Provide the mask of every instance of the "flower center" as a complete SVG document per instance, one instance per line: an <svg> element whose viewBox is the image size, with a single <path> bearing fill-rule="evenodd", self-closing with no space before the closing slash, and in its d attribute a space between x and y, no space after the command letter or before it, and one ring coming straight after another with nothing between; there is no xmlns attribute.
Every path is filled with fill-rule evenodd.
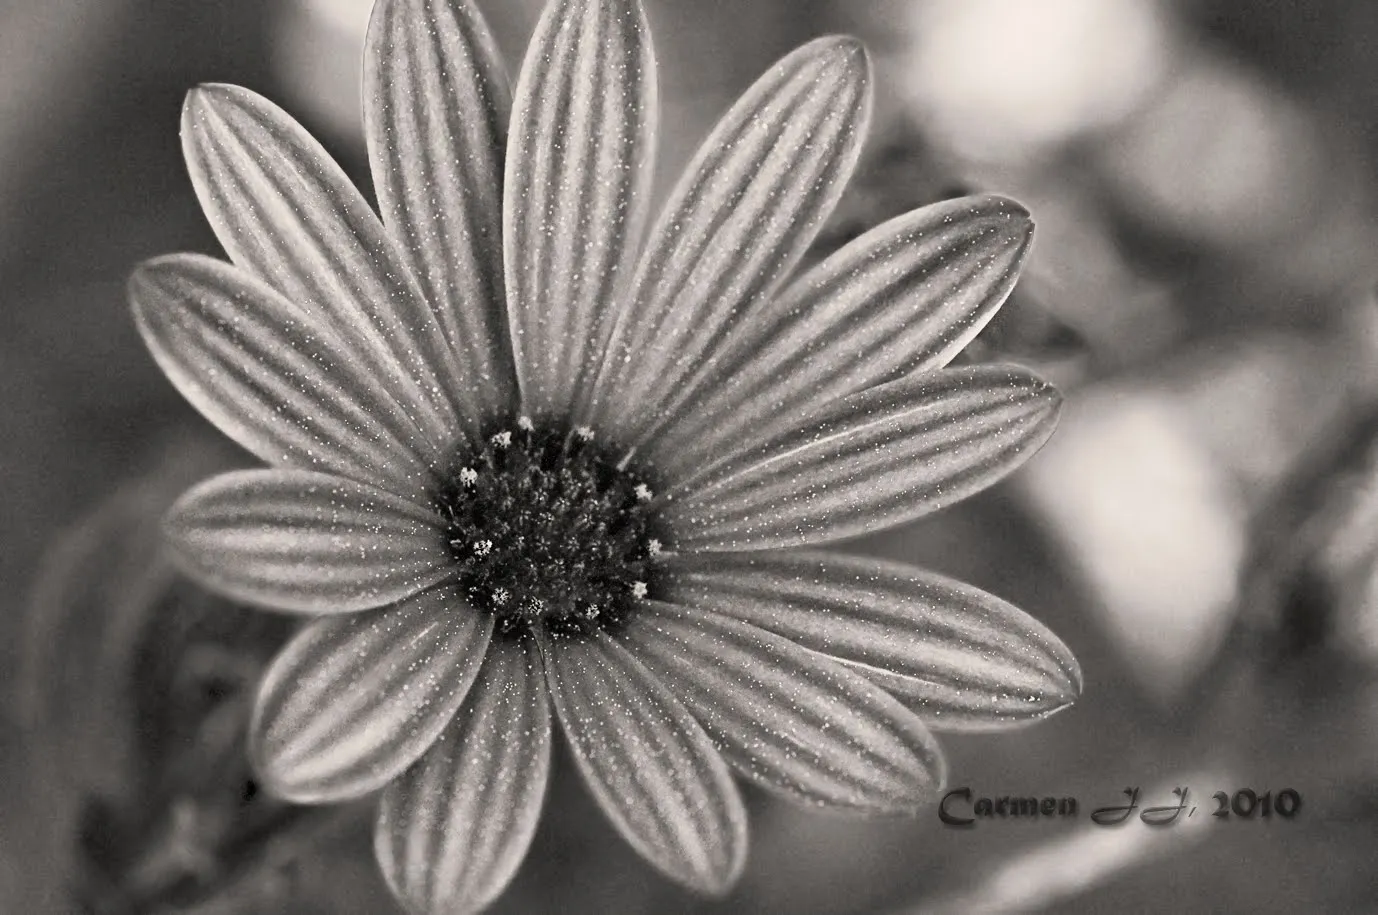
<svg viewBox="0 0 1378 915"><path fill-rule="evenodd" d="M639 598L649 594L652 559L662 551L650 508L653 492L641 474L618 464L585 427L571 432L537 427L524 416L512 428L497 432L456 462L457 470L435 501L444 519L459 582L476 607L495 616L499 634L520 635L539 627L560 635L586 635L622 624Z"/></svg>

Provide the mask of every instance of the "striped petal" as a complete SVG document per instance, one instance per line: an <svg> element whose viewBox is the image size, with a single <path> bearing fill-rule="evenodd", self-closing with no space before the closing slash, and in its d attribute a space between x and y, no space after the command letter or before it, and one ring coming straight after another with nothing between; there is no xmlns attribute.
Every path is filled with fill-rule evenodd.
<svg viewBox="0 0 1378 915"><path fill-rule="evenodd" d="M739 876L745 861L747 829L745 811L727 765L686 708L624 648L604 634L589 640L558 640L545 646L547 675L558 716L567 735L577 763L593 795L620 832L641 855L668 876L702 893L724 894Z"/></svg>
<svg viewBox="0 0 1378 915"><path fill-rule="evenodd" d="M490 904L509 883L531 843L543 801L551 762L551 726L548 695L541 663L533 644L495 639L468 697L455 718L425 756L384 791L374 842L383 872L396 895L414 912L451 913L476 911Z"/></svg>
<svg viewBox="0 0 1378 915"><path fill-rule="evenodd" d="M130 279L130 295L138 328L161 368L188 400L227 435L266 462L378 482L399 494L418 497L432 477L425 461L416 454L417 433L409 418L366 372L359 371L332 330L251 275L219 260L188 254L160 258L141 265Z"/></svg>
<svg viewBox="0 0 1378 915"><path fill-rule="evenodd" d="M511 416L517 405L503 290L501 227L503 153L510 101L506 76L495 43L474 3L451 0L380 0L374 6L364 53L364 122L373 179L384 221L428 301L434 306L439 324L466 377L475 379L474 405L484 417Z"/></svg>
<svg viewBox="0 0 1378 915"><path fill-rule="evenodd" d="M324 803L360 796L384 786L419 758L447 726L467 694L483 660L493 627L492 617L470 608L455 588L442 585L380 611L323 618L309 625L287 644L264 676L250 729L250 754L265 787L278 796L301 803Z"/></svg>
<svg viewBox="0 0 1378 915"><path fill-rule="evenodd" d="M999 598L939 575L890 562L818 552L768 552L674 557L662 580L668 600L744 621L841 661L900 699L935 729L965 731L998 729L1042 718L1070 705L1081 694L1081 668L1066 646L1040 622Z"/></svg>
<svg viewBox="0 0 1378 915"><path fill-rule="evenodd" d="M837 540L888 528L949 505L986 488L1016 468L1046 441L1055 425L1061 401L1054 389L1026 370L1007 366L981 366L939 371L877 387L834 403L822 416L803 428L744 442L722 460L672 487L662 498L664 517L675 528L677 548L683 551L782 548Z"/></svg>
<svg viewBox="0 0 1378 915"><path fill-rule="evenodd" d="M454 567L436 517L419 505L375 487L316 472L289 470L253 470L222 474L192 488L171 509L165 522L171 554L183 570L213 589L242 600L282 610L318 613L349 612L384 606L451 576Z"/></svg>
<svg viewBox="0 0 1378 915"><path fill-rule="evenodd" d="M277 291L334 329L362 370L378 378L398 402L407 406L434 449L450 448L459 434L461 419L472 419L470 379L463 377L438 322L377 216L322 147L297 123L273 103L243 88L225 85L205 85L189 93L183 110L182 143L196 193L217 237L235 263L269 282Z"/></svg>
<svg viewBox="0 0 1378 915"><path fill-rule="evenodd" d="M945 779L943 755L927 728L893 697L858 673L756 626L710 612L648 601L642 603L621 639L631 652L687 706L734 767L752 780L803 802L875 813L912 812L932 796Z"/></svg>
<svg viewBox="0 0 1378 915"><path fill-rule="evenodd" d="M658 434L648 442L647 460L671 474L704 463L712 443L739 438L746 430L797 422L835 400L908 375L944 367L985 326L1010 293L1032 238L1033 226L1024 207L1000 197L976 197L942 202L896 218L857 239L800 278L743 323L708 370L713 374L701 397L681 395L663 410ZM697 391L697 381L681 390Z"/></svg>
<svg viewBox="0 0 1378 915"><path fill-rule="evenodd" d="M752 87L714 129L689 166L656 225L638 266L629 299L618 318L596 387L590 424L632 444L651 426L662 403L694 393L684 389L732 330L794 266L834 207L857 161L870 113L869 63L863 45L851 38L832 37L815 40L786 57Z"/></svg>
<svg viewBox="0 0 1378 915"><path fill-rule="evenodd" d="M652 173L656 105L654 55L640 0L552 0L535 30L516 89L507 157L504 211L504 243L512 335L525 412L537 416L566 417L582 376L596 367L602 330L643 224Z"/></svg>

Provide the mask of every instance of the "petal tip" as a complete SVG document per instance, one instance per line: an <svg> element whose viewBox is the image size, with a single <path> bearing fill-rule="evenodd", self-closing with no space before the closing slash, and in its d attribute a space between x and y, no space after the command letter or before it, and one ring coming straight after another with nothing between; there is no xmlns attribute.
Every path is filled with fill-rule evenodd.
<svg viewBox="0 0 1378 915"><path fill-rule="evenodd" d="M235 94L248 92L240 87L224 83L202 83L189 90L184 97L180 121L180 134L185 158L191 168L194 181L204 165L200 160L202 153L201 147L207 142L207 131L213 128L205 122L209 119L213 120L226 104L232 103Z"/></svg>
<svg viewBox="0 0 1378 915"><path fill-rule="evenodd" d="M218 100L232 98L238 95L248 94L250 90L232 83L210 81L198 84L187 92L187 104L196 103L212 103Z"/></svg>
<svg viewBox="0 0 1378 915"><path fill-rule="evenodd" d="M306 802L303 798L310 793L292 779L286 767L278 765L278 757L272 751L271 725L265 720L264 713L265 705L264 698L270 686L266 677L258 684L258 695L254 704L248 729L246 753L251 769L255 776L258 787L271 796L284 800L301 803Z"/></svg>
<svg viewBox="0 0 1378 915"><path fill-rule="evenodd" d="M291 766L284 764L274 756L266 746L268 740L260 733L261 728L256 724L251 732L249 751L250 766L255 776L257 786L269 796L292 803L306 805L347 801L363 796L374 790L373 786L361 785L348 792L326 790L310 778L301 777L299 773L294 773Z"/></svg>
<svg viewBox="0 0 1378 915"><path fill-rule="evenodd" d="M1039 387L1038 392L1039 396L1060 409L1064 401L1064 398L1059 388L1052 383L1038 376Z"/></svg>
<svg viewBox="0 0 1378 915"><path fill-rule="evenodd" d="M182 114L184 119L191 113L205 103L206 91L206 86L214 84L199 84L186 92L184 96L182 108Z"/></svg>
<svg viewBox="0 0 1378 915"><path fill-rule="evenodd" d="M164 514L161 520L161 530L165 543L173 554L175 559L186 525L186 517L188 508L195 493L205 485L205 481L182 493L182 494Z"/></svg>
<svg viewBox="0 0 1378 915"><path fill-rule="evenodd" d="M644 5L642 0L602 0L603 4L607 6L616 15L629 17L628 21L635 26L644 25Z"/></svg>
<svg viewBox="0 0 1378 915"><path fill-rule="evenodd" d="M1079 663L1068 649L1059 660L1059 671L1064 675L1064 679L1056 684L1059 688L1058 692L1051 698L1058 703L1052 711L1059 711L1070 706L1080 699L1084 691L1084 679L1082 670Z"/></svg>
<svg viewBox="0 0 1378 915"><path fill-rule="evenodd" d="M847 61L849 65L862 69L869 68L870 62L869 52L864 42L858 37L848 34L837 34L821 37L818 41L820 47L829 53Z"/></svg>
<svg viewBox="0 0 1378 915"><path fill-rule="evenodd" d="M202 120L208 117L226 114L228 109L239 108L252 108L266 100L251 90L231 83L207 82L199 84L188 91L183 102L181 125L184 142L188 138L192 129L201 126Z"/></svg>
<svg viewBox="0 0 1378 915"><path fill-rule="evenodd" d="M1067 710L1077 703L1080 697L1080 689L1077 688L1063 695L1045 697L1044 707L1031 721L1041 721Z"/></svg>
<svg viewBox="0 0 1378 915"><path fill-rule="evenodd" d="M1008 283L1001 298L1009 292L1031 246L1036 226L1029 209L1014 199L996 194L980 193L944 200L911 212L910 216L921 218L927 213L941 214L943 221L951 228L962 226L974 231L966 241L972 254L980 252L1002 266L1002 271Z"/></svg>
<svg viewBox="0 0 1378 915"><path fill-rule="evenodd" d="M824 35L802 46L782 62L787 65L791 62L807 67L807 61L812 61L830 76L835 75L845 82L853 82L859 85L869 85L872 68L872 62L868 48L860 38L846 34Z"/></svg>
<svg viewBox="0 0 1378 915"><path fill-rule="evenodd" d="M993 240L1000 252L998 256L1007 261L1011 288L1032 245L1036 226L1030 210L1019 201L999 195L984 194L965 199L971 202L970 215L982 225L989 227L994 234Z"/></svg>
<svg viewBox="0 0 1378 915"><path fill-rule="evenodd" d="M1041 720L1066 709L1077 702L1083 693L1084 683L1083 674L1079 663L1069 648L1050 632L1043 646L1040 682L1033 698L1036 709L1028 720L1032 721Z"/></svg>
<svg viewBox="0 0 1378 915"><path fill-rule="evenodd" d="M747 857L748 842L744 841L735 841L727 857L721 864L698 870L691 876L686 876L686 883L699 894L708 898L719 900L726 898L737 885L744 871Z"/></svg>
<svg viewBox="0 0 1378 915"><path fill-rule="evenodd" d="M871 116L873 62L868 48L862 40L850 35L838 35L833 38L833 52L841 62L843 79L854 84L861 98L865 111L862 133L864 135Z"/></svg>
<svg viewBox="0 0 1378 915"><path fill-rule="evenodd" d="M276 742L256 713L250 728L248 746L248 759L258 787L268 795L293 804L310 805L341 803L364 797L382 788L394 777L391 772L378 771L355 775L351 778L331 777L331 773L314 771L320 767L304 765L287 757L280 746L274 748Z"/></svg>
<svg viewBox="0 0 1378 915"><path fill-rule="evenodd" d="M247 753L251 769L254 774L257 786L267 794L280 799L293 802L301 802L303 791L287 777L288 773L274 766L273 756L266 747L267 741L260 718L256 714L250 728Z"/></svg>
<svg viewBox="0 0 1378 915"><path fill-rule="evenodd" d="M852 811L866 816L887 817L915 817L923 814L933 800L942 793L948 782L947 760L925 724L923 745L912 748L911 757L903 774L904 780L896 786L895 793L888 797L877 796ZM845 808L840 812L849 812Z"/></svg>
<svg viewBox="0 0 1378 915"><path fill-rule="evenodd" d="M265 610L277 609L266 605L251 594L241 592L221 579L207 561L189 540L187 535L194 525L189 520L190 510L193 506L193 498L206 484L202 483L183 494L164 515L161 524L163 551L166 557L177 571L200 586L219 595ZM141 332L144 325L140 322Z"/></svg>
<svg viewBox="0 0 1378 915"><path fill-rule="evenodd" d="M945 753L940 750L928 761L932 769L925 768L925 779L923 789L923 799L925 804L945 789L948 783L948 764Z"/></svg>
<svg viewBox="0 0 1378 915"><path fill-rule="evenodd" d="M979 194L971 198L974 210L985 213L991 216L1002 216L1012 221L1021 223L1026 222L1032 226L1032 213L1024 204L1012 198L998 194Z"/></svg>
<svg viewBox="0 0 1378 915"><path fill-rule="evenodd" d="M1032 245L1036 230L1036 223L1030 210L1023 204L1011 198L993 195L989 198L992 215L1004 222L1003 228L1010 236L1015 249L1014 258L1014 269L1017 274Z"/></svg>
<svg viewBox="0 0 1378 915"><path fill-rule="evenodd" d="M164 254L141 261L134 266L126 280L126 290L132 297L136 291L141 294L153 291L166 291L165 280L176 271L178 265L186 263L188 255L176 254Z"/></svg>
<svg viewBox="0 0 1378 915"><path fill-rule="evenodd" d="M1054 427L1060 418L1065 402L1064 396L1060 390L1051 383L1040 378L1039 380L1040 386L1037 391L1036 395L1045 413L1045 420Z"/></svg>
<svg viewBox="0 0 1378 915"><path fill-rule="evenodd" d="M906 709L905 713L913 718L914 735L911 747L912 764L910 792L910 803L905 809L911 813L918 813L946 786L948 778L948 765L945 753L932 731L918 716Z"/></svg>
<svg viewBox="0 0 1378 915"><path fill-rule="evenodd" d="M125 286L126 298L138 322L142 325L147 310L150 306L150 295L158 290L155 278L157 270L154 261L145 261L136 265L126 279Z"/></svg>
<svg viewBox="0 0 1378 915"><path fill-rule="evenodd" d="M1073 692L1069 692L1065 696L1047 697L1044 703L1045 707L1026 721L1014 722L1016 726L1023 724L1032 724L1049 718L1065 711L1075 705L1080 697L1080 689L1078 688Z"/></svg>
<svg viewBox="0 0 1378 915"><path fill-rule="evenodd" d="M1062 410L1064 402L1064 396L1058 387L1037 373L1022 367L1015 367L1010 377L1011 383L1019 393L1018 397L1029 405L1033 414L1041 421L1056 421Z"/></svg>
<svg viewBox="0 0 1378 915"><path fill-rule="evenodd" d="M1060 389L1035 371L1023 365L1012 363L992 363L978 367L977 372L989 379L1003 378L1012 399L1029 409L1030 414L1041 420L1049 418L1056 419L1062 408L1064 398Z"/></svg>
<svg viewBox="0 0 1378 915"><path fill-rule="evenodd" d="M186 92L182 108L182 116L184 125L190 122L198 115L213 108L217 102L230 98L233 90L240 88L230 84L209 82L199 84Z"/></svg>

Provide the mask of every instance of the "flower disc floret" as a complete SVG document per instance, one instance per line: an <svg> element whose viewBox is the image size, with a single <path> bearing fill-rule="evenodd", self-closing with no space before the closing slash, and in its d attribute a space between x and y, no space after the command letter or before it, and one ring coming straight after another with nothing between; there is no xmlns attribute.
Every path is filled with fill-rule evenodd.
<svg viewBox="0 0 1378 915"><path fill-rule="evenodd" d="M479 446L466 452L435 501L445 523L447 541L458 568L457 579L475 607L494 616L498 633L521 637L539 626L556 635L578 636L615 628L627 620L637 600L649 594L650 560L664 549L651 510L651 487L635 469L619 465L588 428L569 431L537 425L523 416L510 426L489 434Z"/></svg>

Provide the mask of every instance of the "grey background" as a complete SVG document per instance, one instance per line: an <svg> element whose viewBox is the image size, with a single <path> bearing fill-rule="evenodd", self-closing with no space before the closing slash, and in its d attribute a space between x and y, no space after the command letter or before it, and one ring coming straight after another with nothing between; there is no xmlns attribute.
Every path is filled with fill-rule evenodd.
<svg viewBox="0 0 1378 915"><path fill-rule="evenodd" d="M665 103L661 190L718 114L775 58L816 34L850 30L867 40L877 64L877 116L867 158L822 246L911 207L971 188L1006 193L1030 205L1040 234L1019 290L970 355L1029 363L1063 386L1069 404L1055 441L1012 481L958 508L853 548L940 568L1008 597L1050 625L1082 660L1087 690L1079 706L1025 732L945 739L954 783L984 794L1075 795L1087 811L1137 784L1151 806L1186 785L1202 806L1189 823L1162 830L1053 822L995 822L960 832L926 815L914 821L860 821L799 811L752 793L753 845L746 878L726 901L698 902L664 883L625 849L563 766L531 858L498 908L510 911L691 911L842 912L1004 908L1349 911L1372 904L1378 806L1378 631L1365 463L1378 354L1374 285L1378 8L1365 0L972 0L650 1ZM193 199L176 136L182 93L203 80L243 83L285 104L362 180L366 174L356 118L358 43L367 4L342 0L5 0L0 10L0 454L5 484L0 526L0 775L0 912L64 912L79 867L73 818L108 766L108 682L95 675L111 644L116 571L146 567L157 511L183 484L240 461L177 396L140 346L123 296L124 277L139 259L179 249L219 253ZM348 826L293 867L288 894L209 911L385 911L366 845ZM1296 820L1211 821L1211 792L1291 787L1306 799ZM515 62L539 8L535 0L482 4Z"/></svg>

